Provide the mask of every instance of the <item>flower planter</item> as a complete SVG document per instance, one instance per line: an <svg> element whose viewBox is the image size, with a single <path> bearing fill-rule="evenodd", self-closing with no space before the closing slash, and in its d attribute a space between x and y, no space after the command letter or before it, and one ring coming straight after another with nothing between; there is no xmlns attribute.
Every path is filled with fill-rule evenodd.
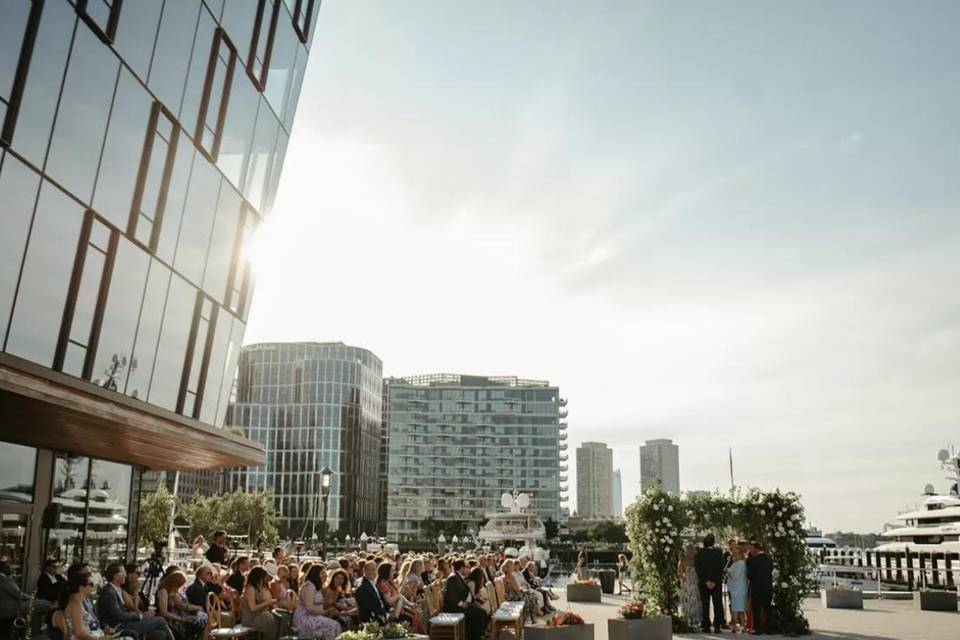
<svg viewBox="0 0 960 640"><path fill-rule="evenodd" d="M828 608L851 609L863 609L863 592L854 590L845 590L827 589L821 591L821 596L824 606Z"/></svg>
<svg viewBox="0 0 960 640"><path fill-rule="evenodd" d="M564 625L553 627L538 625L529 625L524 627L524 634L525 640L594 640L594 624L584 624L582 625Z"/></svg>
<svg viewBox="0 0 960 640"><path fill-rule="evenodd" d="M630 619L614 618L608 619L608 640L672 640L673 636L672 629L672 621L670 617L661 616L648 618Z"/></svg>
<svg viewBox="0 0 960 640"><path fill-rule="evenodd" d="M600 585L582 584L573 583L566 586L567 602L594 602L598 603L602 601L602 591Z"/></svg>
<svg viewBox="0 0 960 640"><path fill-rule="evenodd" d="M958 612L958 598L956 592L952 591L924 591L918 593L915 601L921 610L930 611L939 611Z"/></svg>

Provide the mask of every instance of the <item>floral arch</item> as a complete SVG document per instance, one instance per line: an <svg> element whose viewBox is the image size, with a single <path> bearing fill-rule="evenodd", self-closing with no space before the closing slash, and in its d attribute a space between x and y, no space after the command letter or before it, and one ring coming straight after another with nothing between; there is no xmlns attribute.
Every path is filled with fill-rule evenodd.
<svg viewBox="0 0 960 640"><path fill-rule="evenodd" d="M770 624L773 629L788 635L809 634L809 624L801 609L803 599L818 588L806 546L803 508L796 493L764 492L754 489L729 495L711 494L687 494L680 496L665 493L657 487L646 490L626 511L627 531L633 556L633 571L639 594L652 606L673 618L675 630L684 631L685 623L679 615L680 586L677 572L684 544L698 541L708 532L713 532L719 542L733 537L762 542L774 563L774 599Z"/></svg>

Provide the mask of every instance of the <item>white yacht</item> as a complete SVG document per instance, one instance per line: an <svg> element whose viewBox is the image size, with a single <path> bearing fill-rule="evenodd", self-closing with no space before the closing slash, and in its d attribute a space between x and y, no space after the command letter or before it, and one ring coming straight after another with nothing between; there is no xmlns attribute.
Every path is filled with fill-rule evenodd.
<svg viewBox="0 0 960 640"><path fill-rule="evenodd" d="M530 505L530 497L527 493L504 493L501 498L501 505L506 511L490 512L484 515L489 519L478 532L478 538L486 543L504 544L518 542L526 546L535 546L537 541L546 540L546 528L537 514L527 510Z"/></svg>
<svg viewBox="0 0 960 640"><path fill-rule="evenodd" d="M953 449L939 451L938 458L950 483L947 494L936 494L934 486L929 483L925 489L925 498L920 509L899 514L896 518L898 524L886 530L881 534L887 541L877 547L877 551L901 552L905 551L927 553L960 553L960 479L960 455Z"/></svg>

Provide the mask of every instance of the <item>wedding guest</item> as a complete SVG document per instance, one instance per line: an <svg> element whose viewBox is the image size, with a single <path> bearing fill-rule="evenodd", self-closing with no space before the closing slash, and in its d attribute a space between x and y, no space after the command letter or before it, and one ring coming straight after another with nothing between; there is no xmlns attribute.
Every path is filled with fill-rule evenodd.
<svg viewBox="0 0 960 640"><path fill-rule="evenodd" d="M207 618L203 607L182 600L179 594L180 589L186 584L186 575L181 571L174 571L159 582L155 598L157 614L165 620L172 631L177 640L195 640L205 633Z"/></svg>
<svg viewBox="0 0 960 640"><path fill-rule="evenodd" d="M226 532L219 530L213 533L212 538L212 542L206 552L205 555L208 561L213 564L227 564Z"/></svg>
<svg viewBox="0 0 960 640"><path fill-rule="evenodd" d="M702 624L701 603L698 578L695 566L696 547L692 544L688 544L685 549L678 568L678 574L681 586L680 601L682 615L684 619L692 629Z"/></svg>
<svg viewBox="0 0 960 640"><path fill-rule="evenodd" d="M63 609L64 636L65 640L90 640L109 639L110 635L99 626L99 622L84 604L85 600L92 597L95 590L94 584L90 576L84 573L76 573L68 578L68 598L62 599Z"/></svg>
<svg viewBox="0 0 960 640"><path fill-rule="evenodd" d="M275 603L268 586L268 575L264 567L253 567L246 578L246 582L242 592L241 609L241 622L244 626L253 627L259 631L263 640L277 640L279 629L278 619L272 615L271 610Z"/></svg>
<svg viewBox="0 0 960 640"><path fill-rule="evenodd" d="M245 585L247 572L251 570L251 564L250 559L246 556L240 556L233 562L233 570L226 582L236 593L242 594Z"/></svg>
<svg viewBox="0 0 960 640"><path fill-rule="evenodd" d="M363 578L356 590L356 598L359 610L359 618L361 623L372 622L385 622L388 617L390 608L376 584L378 571L377 563L371 560L363 564Z"/></svg>
<svg viewBox="0 0 960 640"><path fill-rule="evenodd" d="M748 588L747 571L745 560L738 546L733 546L731 552L731 562L726 571L728 593L730 598L731 622L730 626L732 631L741 632L745 631Z"/></svg>
<svg viewBox="0 0 960 640"><path fill-rule="evenodd" d="M141 574L139 565L135 563L125 564L126 579L122 588L123 592L124 604L129 611L138 612L144 612L149 609L147 601L140 593L140 580Z"/></svg>
<svg viewBox="0 0 960 640"><path fill-rule="evenodd" d="M324 604L331 612L332 616L339 622L344 629L349 629L352 625L352 618L359 615L356 599L349 595L349 575L337 564L335 568L329 573L323 588Z"/></svg>
<svg viewBox="0 0 960 640"><path fill-rule="evenodd" d="M629 572L629 565L625 554L618 554L618 563L617 567L618 573L618 585L620 594L623 595L627 591L631 591L631 588L626 587L625 582Z"/></svg>
<svg viewBox="0 0 960 640"><path fill-rule="evenodd" d="M334 640L341 631L341 624L330 615L337 615L336 607L327 604L323 591L324 568L319 564L311 567L305 575L299 595L299 601L293 617L293 625L300 637L317 638L324 640Z"/></svg>
<svg viewBox="0 0 960 640"><path fill-rule="evenodd" d="M444 593L443 610L448 613L463 613L465 617L467 640L481 640L483 633L488 621L488 615L473 599L470 589L465 580L467 569L465 561L457 558L452 565L453 571L446 581Z"/></svg>
<svg viewBox="0 0 960 640"><path fill-rule="evenodd" d="M751 559L747 569L747 577L749 582L751 606L753 613L753 633L758 635L769 632L771 603L773 596L773 563L770 557L765 553L763 544L758 542L751 542Z"/></svg>

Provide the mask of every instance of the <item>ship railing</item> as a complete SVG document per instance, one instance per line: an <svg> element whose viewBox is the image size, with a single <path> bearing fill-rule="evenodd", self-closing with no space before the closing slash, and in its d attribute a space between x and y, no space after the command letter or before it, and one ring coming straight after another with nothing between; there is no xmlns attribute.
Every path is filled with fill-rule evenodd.
<svg viewBox="0 0 960 640"><path fill-rule="evenodd" d="M960 553L926 551L909 549L896 551L851 549L828 549L815 549L813 554L820 567L837 569L848 568L861 568L880 584L886 584L904 587L908 591L933 589L938 590L957 590L960 585Z"/></svg>

